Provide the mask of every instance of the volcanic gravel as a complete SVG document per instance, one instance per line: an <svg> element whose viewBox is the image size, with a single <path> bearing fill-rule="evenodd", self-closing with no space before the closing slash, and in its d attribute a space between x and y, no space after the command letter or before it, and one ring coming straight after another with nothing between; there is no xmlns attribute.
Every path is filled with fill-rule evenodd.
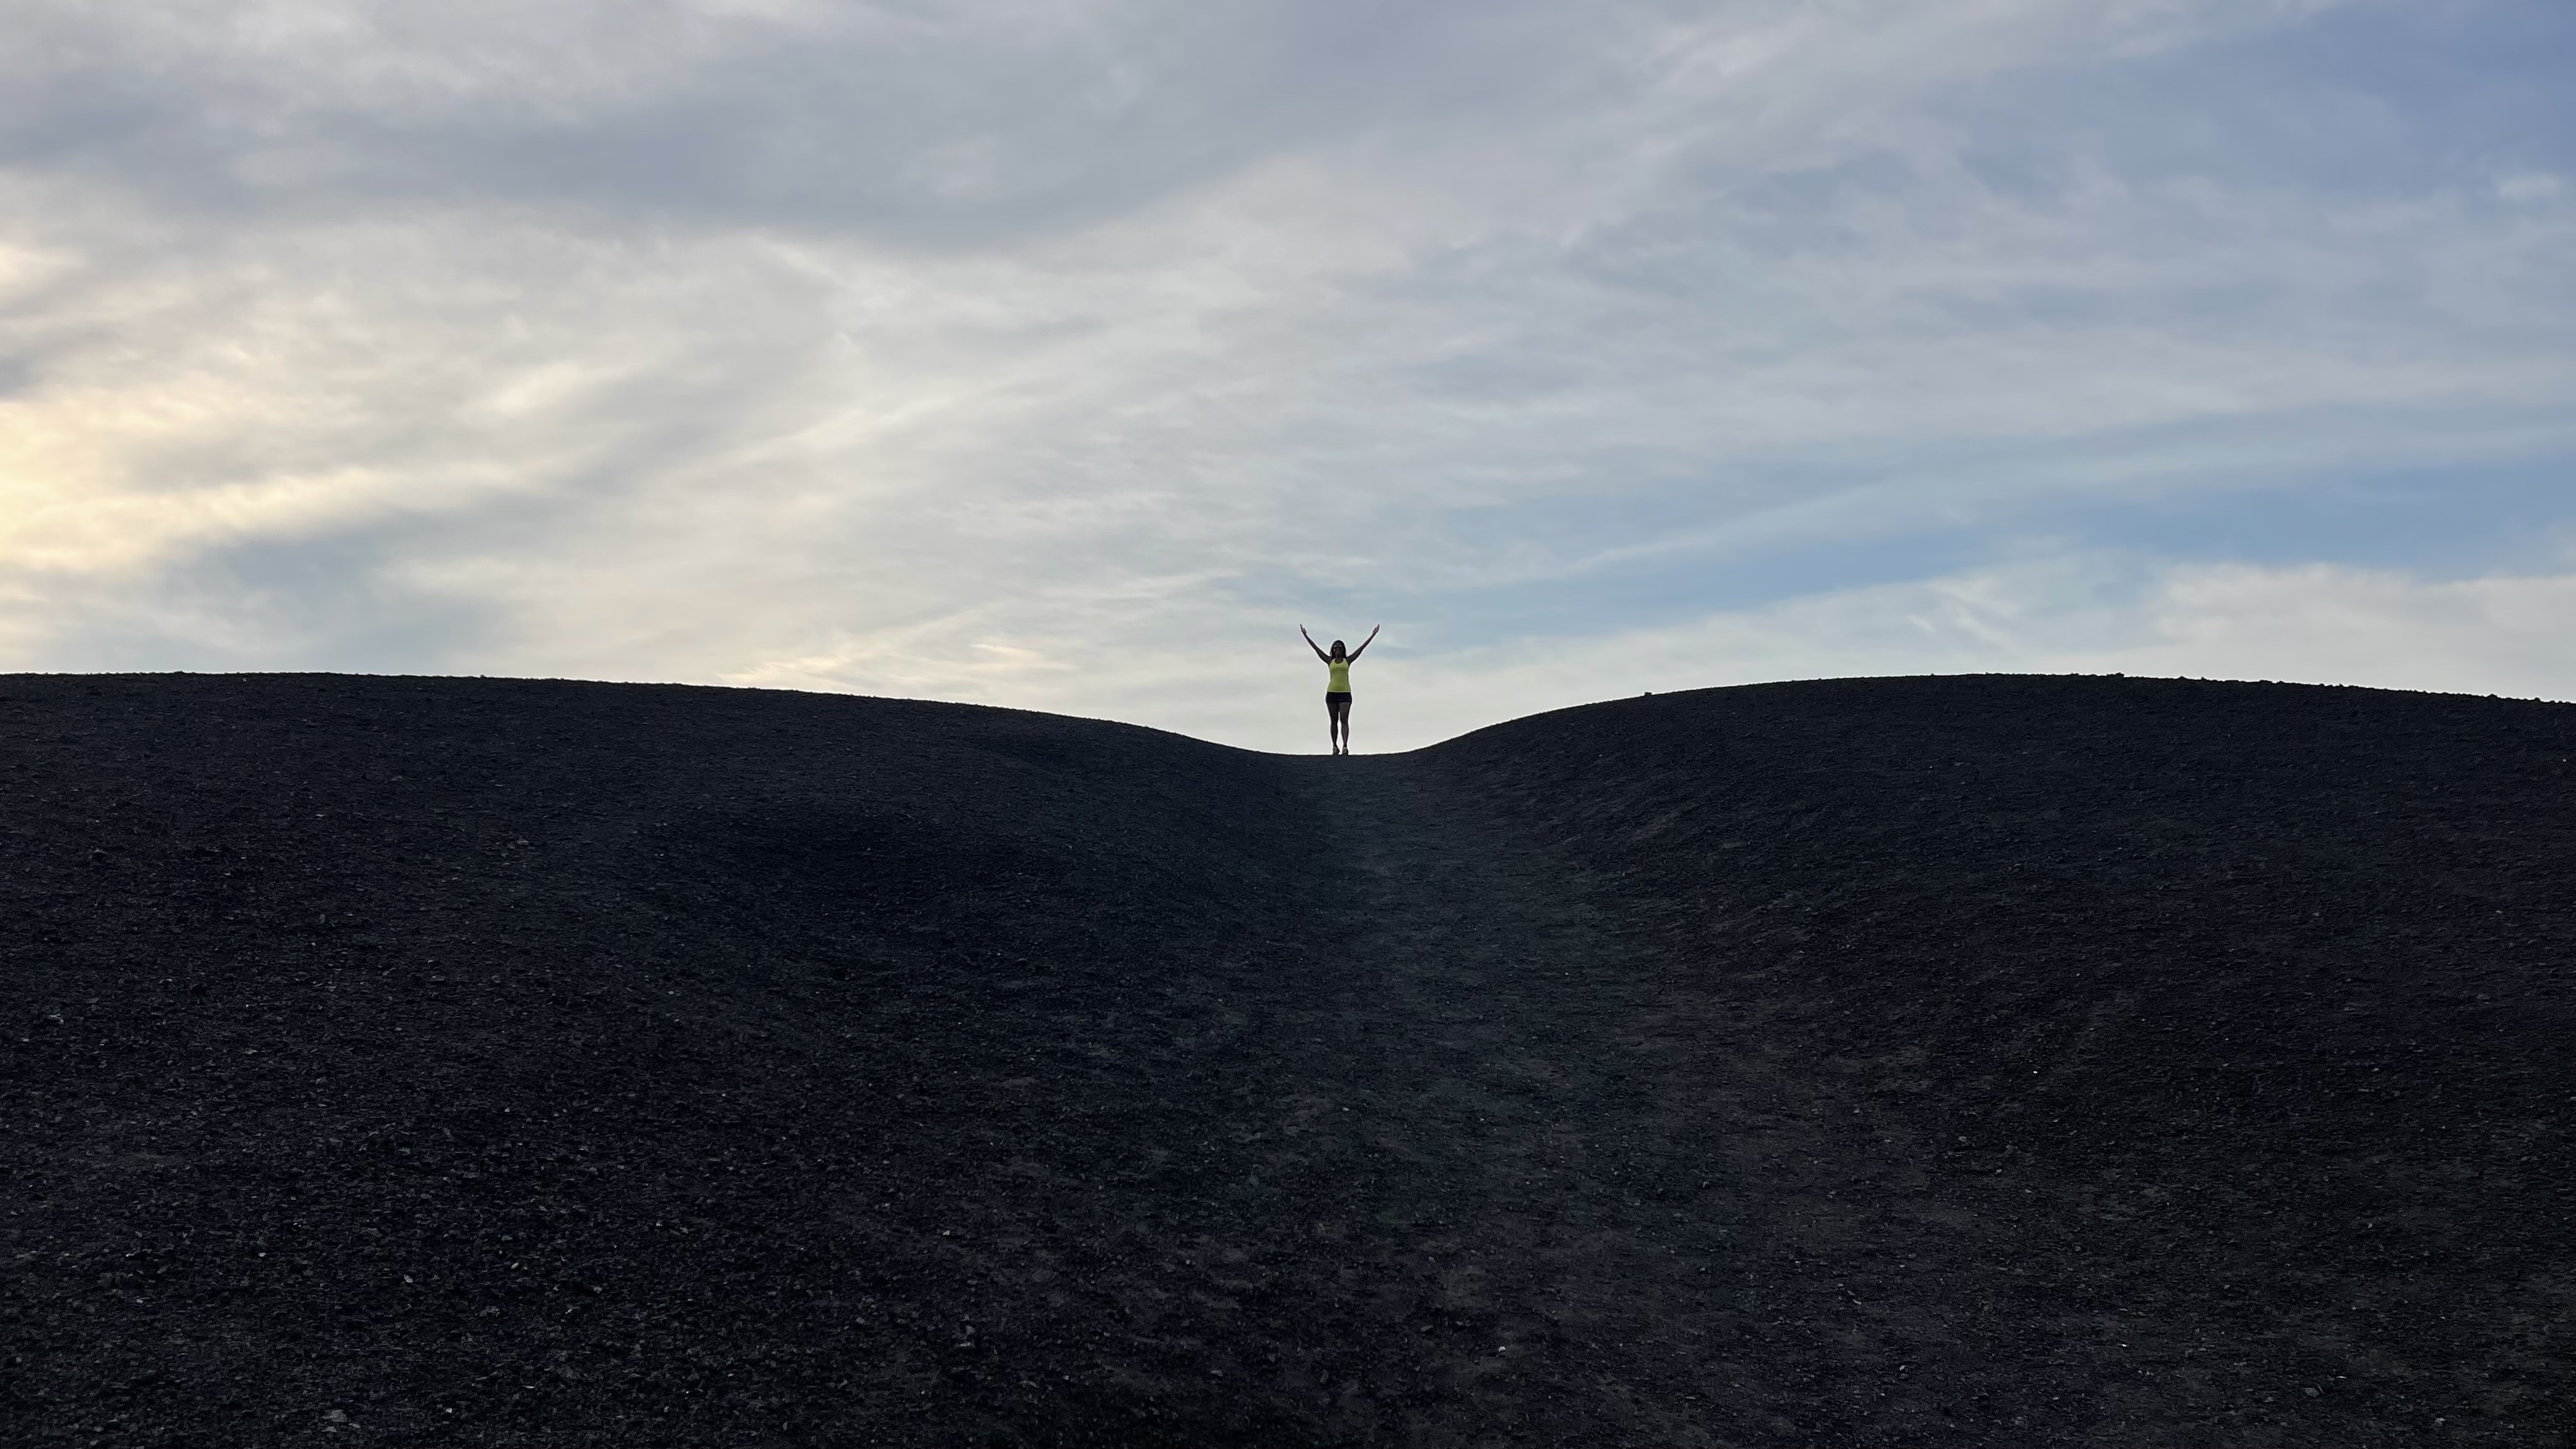
<svg viewBox="0 0 2576 1449"><path fill-rule="evenodd" d="M1520 720L1405 756L1267 757L1121 725L966 706L672 686L319 676L0 676L0 1263L0 1441L10 1444L1957 1445L2568 1445L2576 1291L2576 706L2352 689L2116 678L1952 677L1767 685L1628 700Z"/></svg>

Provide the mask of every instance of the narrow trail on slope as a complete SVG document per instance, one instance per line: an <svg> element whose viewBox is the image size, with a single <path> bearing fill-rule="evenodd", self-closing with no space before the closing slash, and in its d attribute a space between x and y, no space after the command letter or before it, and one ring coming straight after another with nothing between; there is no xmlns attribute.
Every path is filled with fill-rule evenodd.
<svg viewBox="0 0 2576 1449"><path fill-rule="evenodd" d="M1296 775L1343 850L1349 886L1316 915L1347 964L1348 993L1328 1022L1350 1111L1362 1115L1359 1250L1382 1298L1410 1285L1412 1301L1381 1301L1376 1318L1407 1317L1432 1351L1424 1387L1468 1400L1468 1421L1500 1433L1682 1444L1708 1442L1710 1405L1748 1394L1785 1408L1772 1432L1895 1428L1930 1411L1903 1387L1939 1359L1964 1357L1956 1325L1856 1303L1833 1280L1844 1259L1958 1254L1953 1223L1901 1209L1911 1175L1862 1145L1831 1083L1781 1079L1752 1033L1648 950L1624 941L1594 903L1594 883L1514 834L1418 756L1327 759ZM1455 1401L1428 1416L1456 1425Z"/></svg>

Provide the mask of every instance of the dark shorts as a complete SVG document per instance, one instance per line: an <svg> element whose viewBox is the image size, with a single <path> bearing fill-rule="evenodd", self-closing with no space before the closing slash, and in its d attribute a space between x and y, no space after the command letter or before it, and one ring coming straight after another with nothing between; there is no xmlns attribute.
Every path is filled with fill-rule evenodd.
<svg viewBox="0 0 2576 1449"><path fill-rule="evenodd" d="M1335 692L1327 691L1324 697L1328 706L1338 703L1345 705L1349 704L1352 699L1352 694L1347 692Z"/></svg>

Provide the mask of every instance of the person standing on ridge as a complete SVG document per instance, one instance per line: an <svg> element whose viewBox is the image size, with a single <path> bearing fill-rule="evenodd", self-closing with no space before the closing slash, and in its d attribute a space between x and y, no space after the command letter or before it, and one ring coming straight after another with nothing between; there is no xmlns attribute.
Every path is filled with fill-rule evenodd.
<svg viewBox="0 0 2576 1449"><path fill-rule="evenodd" d="M1373 627L1369 635L1358 648L1345 652L1344 641L1337 639L1332 642L1329 653L1318 645L1301 625L1300 634L1330 671L1325 699L1334 755L1348 755L1349 717L1352 701L1349 668L1377 635L1382 625Z"/></svg>

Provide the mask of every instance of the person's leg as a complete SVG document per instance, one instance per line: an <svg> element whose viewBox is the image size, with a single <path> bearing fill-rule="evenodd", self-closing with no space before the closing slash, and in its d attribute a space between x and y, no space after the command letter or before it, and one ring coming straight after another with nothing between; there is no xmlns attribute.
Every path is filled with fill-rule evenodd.
<svg viewBox="0 0 2576 1449"><path fill-rule="evenodd" d="M1346 756L1349 752L1350 718L1353 701L1347 698L1341 703L1339 719L1342 751Z"/></svg>
<svg viewBox="0 0 2576 1449"><path fill-rule="evenodd" d="M1340 728L1340 701L1328 697L1326 701L1328 720L1328 734L1329 748L1336 754L1339 750Z"/></svg>

